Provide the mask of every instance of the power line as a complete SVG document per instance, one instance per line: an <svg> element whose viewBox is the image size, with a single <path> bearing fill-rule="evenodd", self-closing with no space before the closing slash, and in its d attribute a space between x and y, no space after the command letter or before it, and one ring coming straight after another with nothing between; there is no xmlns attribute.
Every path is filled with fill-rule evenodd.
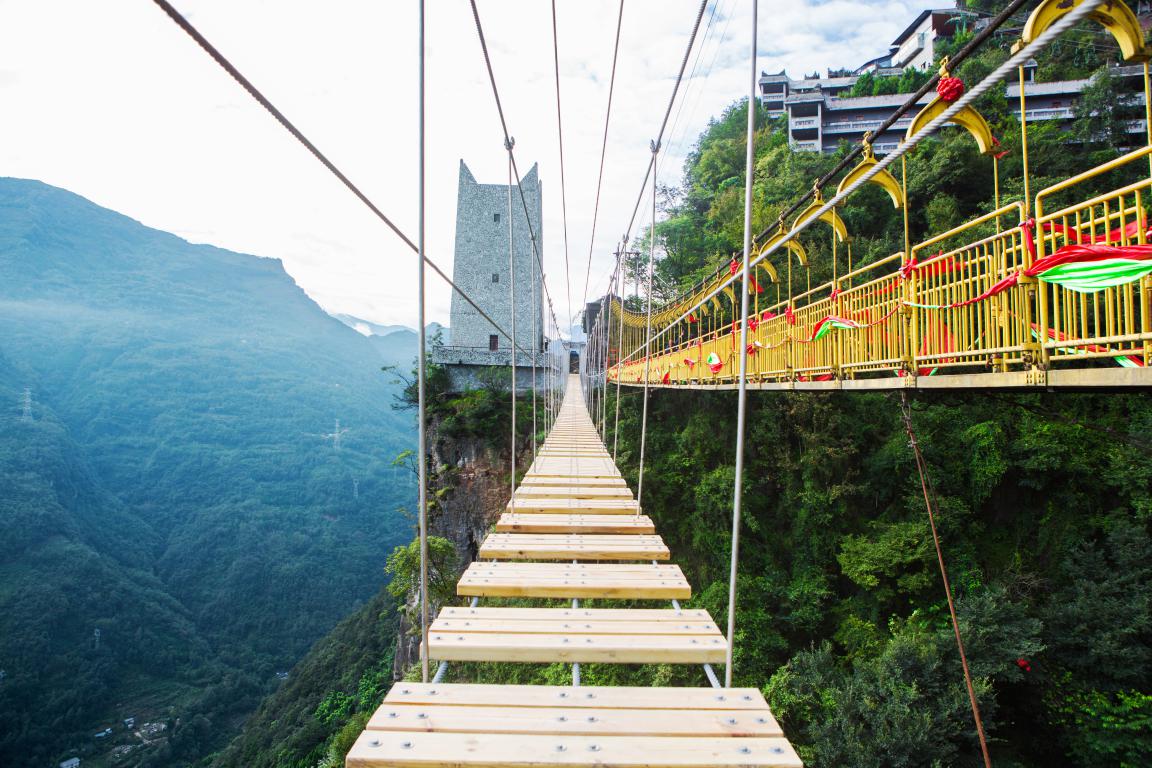
<svg viewBox="0 0 1152 768"><path fill-rule="evenodd" d="M166 0L152 0L164 12L266 110L379 219L385 224L413 251L419 253L421 249L393 221L330 160L317 147L214 46L182 15ZM465 292L454 283L441 268L425 255L424 263L431 267L445 282L499 332L507 338L512 337L500 326Z"/></svg>
<svg viewBox="0 0 1152 768"><path fill-rule="evenodd" d="M594 208L584 289L581 305L581 309L587 306L588 292L593 250L594 250L596 230L606 153L607 142L618 56L624 6L624 0L620 0L615 39L612 65L605 119Z"/></svg>

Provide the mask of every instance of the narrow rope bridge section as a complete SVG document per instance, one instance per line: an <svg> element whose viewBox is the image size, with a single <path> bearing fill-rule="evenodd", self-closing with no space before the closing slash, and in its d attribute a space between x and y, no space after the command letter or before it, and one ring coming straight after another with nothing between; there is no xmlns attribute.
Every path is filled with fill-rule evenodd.
<svg viewBox="0 0 1152 768"><path fill-rule="evenodd" d="M801 767L801 763L757 688L579 686L579 663L663 663L708 665L725 661L729 643L706 610L682 608L677 600L690 598L692 589L678 565L666 563L672 555L635 499L599 437L584 404L578 376L571 375L555 425L480 551L481 560L470 565L457 583L457 594L474 599L469 607L444 607L429 628L427 650L431 659L442 661L548 663L572 663L574 686L554 686L400 682L392 688L347 756L348 768L381 768L385 766L664 766L684 768L711 766ZM671 603L671 607L580 606L583 600ZM506 605L500 597L550 600L542 606ZM567 607L554 607L556 600L570 601ZM499 604L479 606L480 598Z"/></svg>

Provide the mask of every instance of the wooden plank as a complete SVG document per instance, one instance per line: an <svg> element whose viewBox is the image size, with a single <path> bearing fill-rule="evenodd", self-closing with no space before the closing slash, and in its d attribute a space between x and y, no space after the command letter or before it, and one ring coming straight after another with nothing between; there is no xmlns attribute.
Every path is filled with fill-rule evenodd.
<svg viewBox="0 0 1152 768"><path fill-rule="evenodd" d="M472 563L457 583L457 594L461 596L550 597L565 598L662 599L688 599L691 595L691 588L677 566L648 565L630 567L649 570L622 570L631 566L612 564L580 564L585 570L570 570L578 567L571 564L551 563Z"/></svg>
<svg viewBox="0 0 1152 768"><path fill-rule="evenodd" d="M571 485L567 486L530 486L520 485L515 492L518 499L534 500L541 499L561 499L565 498L580 499L608 499L612 500L621 499L630 500L635 498L628 486L604 487L596 487Z"/></svg>
<svg viewBox="0 0 1152 768"><path fill-rule="evenodd" d="M433 622L430 632L465 633L568 634L574 635L593 634L669 635L721 636L719 628L708 616L702 619L681 619L677 621L650 620L640 615L627 619L599 620L595 618L569 619L542 616L516 619L498 618L488 615L454 617L441 614Z"/></svg>
<svg viewBox="0 0 1152 768"><path fill-rule="evenodd" d="M670 558L670 553L660 536L634 535L597 535L495 533L490 535L481 543L479 554L481 558L496 559L557 560L666 560Z"/></svg>
<svg viewBox="0 0 1152 768"><path fill-rule="evenodd" d="M529 633L495 632L454 633L439 632L429 635L429 657L439 661L477 661L531 663L620 663L637 664L654 663L687 664L722 663L726 660L727 644L721 636L592 634L568 635Z"/></svg>
<svg viewBox="0 0 1152 768"><path fill-rule="evenodd" d="M631 710L595 709L572 707L466 706L427 706L384 703L373 715L366 726L370 730L396 731L473 732L520 734L543 733L558 735L636 735L688 737L693 736L723 736L730 737L753 736L778 737L783 735L777 721L768 710L753 711L734 709L698 710L636 709Z"/></svg>
<svg viewBox="0 0 1152 768"><path fill-rule="evenodd" d="M391 688L385 698L385 703L408 704L449 704L473 706L568 707L616 709L714 710L718 709L767 710L768 706L761 692L754 688L717 689L704 687L553 686L547 685L442 684L411 682L399 682Z"/></svg>
<svg viewBox="0 0 1152 768"><path fill-rule="evenodd" d="M526 475L521 482L521 487L555 487L559 486L578 487L627 487L626 481L622 478L588 478L576 476L553 478Z"/></svg>
<svg viewBox="0 0 1152 768"><path fill-rule="evenodd" d="M554 514L587 512L593 514L637 514L640 508L637 502L633 500L543 499L517 499L513 502L509 502L506 508L509 512Z"/></svg>
<svg viewBox="0 0 1152 768"><path fill-rule="evenodd" d="M436 733L374 730L363 732L346 757L346 768L415 768L459 768L463 766L545 768L552 766L615 766L619 768L749 768L802 768L802 763L786 739L775 737L677 737L581 735L526 734Z"/></svg>
<svg viewBox="0 0 1152 768"><path fill-rule="evenodd" d="M616 573L647 577L653 574L666 575L682 575L679 565L671 564L589 564L567 563L534 563L475 561L469 565L468 570L483 571L493 570L537 574L545 573L550 574L578 575L589 573Z"/></svg>
<svg viewBox="0 0 1152 768"><path fill-rule="evenodd" d="M606 515L596 514L555 514L539 513L527 514L503 513L494 527L497 532L552 533L604 533L627 534L649 534L655 532L655 527L651 519L645 515L623 514Z"/></svg>
<svg viewBox="0 0 1152 768"><path fill-rule="evenodd" d="M610 465L599 467L577 468L565 465L548 465L538 466L534 464L530 470L533 475L548 478L566 478L578 476L594 479L618 479L623 478L618 469Z"/></svg>
<svg viewBox="0 0 1152 768"><path fill-rule="evenodd" d="M712 621L706 609L685 609L678 610L667 608L549 608L523 607L461 607L449 606L441 609L437 618L459 619L476 618L492 620L520 621L553 620L559 621L572 620L594 620L598 622L616 621L635 622L678 622L702 620Z"/></svg>

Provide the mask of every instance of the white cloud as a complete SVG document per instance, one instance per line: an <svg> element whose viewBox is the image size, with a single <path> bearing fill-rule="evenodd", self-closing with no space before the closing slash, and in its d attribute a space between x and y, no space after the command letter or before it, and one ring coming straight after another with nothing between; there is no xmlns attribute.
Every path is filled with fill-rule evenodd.
<svg viewBox="0 0 1152 768"><path fill-rule="evenodd" d="M294 278L326 308L389 324L415 325L415 256L291 138L151 2L0 0L0 175L36 178L76 192L156 227L235 250L281 258ZM181 11L413 238L416 226L416 2L305 2L176 0ZM463 157L482 183L506 179L502 137L467 0L428 0L428 255L451 270L458 160ZM627 3L591 283L603 287L613 245L626 227L695 14L697 0L633 0ZM545 186L546 276L563 326L566 301L549 2L480 0L480 8L521 172L539 161ZM573 313L583 290L617 7L616 0L562 0L558 4ZM761 2L758 69L793 74L860 63L879 54L923 6L914 0L804 2ZM712 27L700 29L704 42L665 141L660 183L677 182L684 157L707 120L747 91L749 1L721 0ZM448 322L449 290L429 275L430 319Z"/></svg>

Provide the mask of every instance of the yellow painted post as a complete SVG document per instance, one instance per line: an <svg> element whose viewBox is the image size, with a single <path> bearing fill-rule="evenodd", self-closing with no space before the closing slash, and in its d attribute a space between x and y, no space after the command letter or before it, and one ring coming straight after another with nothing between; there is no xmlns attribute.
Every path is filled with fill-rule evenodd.
<svg viewBox="0 0 1152 768"><path fill-rule="evenodd" d="M1028 217L1031 210L1030 181L1030 174L1028 148L1024 68L1021 65L1018 70L1021 143L1024 193L1024 218Z"/></svg>
<svg viewBox="0 0 1152 768"><path fill-rule="evenodd" d="M914 290L915 271L911 269L902 287L901 296L904 304L899 313L904 319L901 343L899 349L906 375L914 378L916 374L915 359L918 336L918 318L915 308L908 304L916 300ZM906 155L901 155L901 181L904 200L903 213L904 239L904 249L901 260L901 267L907 266L912 256L910 239L909 200L907 180L907 166Z"/></svg>

